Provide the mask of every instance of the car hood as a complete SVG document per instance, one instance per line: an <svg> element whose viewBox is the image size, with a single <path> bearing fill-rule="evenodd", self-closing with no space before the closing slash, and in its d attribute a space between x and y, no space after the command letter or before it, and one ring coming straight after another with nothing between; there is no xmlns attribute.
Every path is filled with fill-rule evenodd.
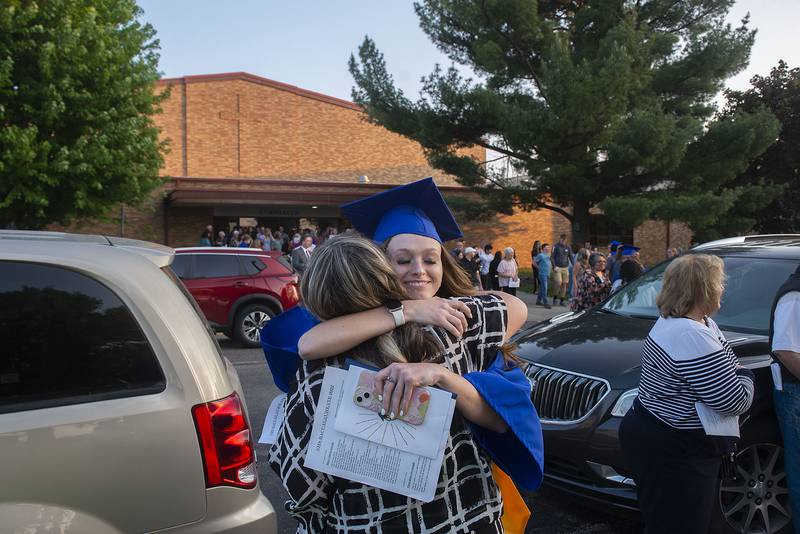
<svg viewBox="0 0 800 534"><path fill-rule="evenodd" d="M515 341L519 346L518 355L524 359L539 364L606 379L614 389L637 387L640 372L642 344L653 324L654 320L627 317L595 309L555 323L541 323L522 333Z"/></svg>
<svg viewBox="0 0 800 534"><path fill-rule="evenodd" d="M641 367L641 354L643 343L654 323L655 319L624 316L596 308L587 312L570 316L566 314L533 326L520 333L513 341L518 345L517 354L527 361L572 372L606 379L614 389L630 389L638 386ZM766 337L722 331L726 338L730 341L743 364L762 366L767 352Z"/></svg>

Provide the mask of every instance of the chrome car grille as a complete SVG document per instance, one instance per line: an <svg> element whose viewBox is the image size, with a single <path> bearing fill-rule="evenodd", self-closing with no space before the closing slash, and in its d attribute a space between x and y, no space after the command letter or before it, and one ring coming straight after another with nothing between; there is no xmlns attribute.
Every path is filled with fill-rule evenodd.
<svg viewBox="0 0 800 534"><path fill-rule="evenodd" d="M605 396L610 390L610 386L605 380L598 378L534 364L530 364L525 372L532 385L532 400L542 421L554 423L572 423L583 419Z"/></svg>

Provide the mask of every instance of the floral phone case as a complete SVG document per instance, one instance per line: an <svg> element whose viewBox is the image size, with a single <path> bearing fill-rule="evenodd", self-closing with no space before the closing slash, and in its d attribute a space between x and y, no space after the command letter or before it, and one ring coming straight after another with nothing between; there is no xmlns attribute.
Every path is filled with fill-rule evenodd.
<svg viewBox="0 0 800 534"><path fill-rule="evenodd" d="M371 371L365 370L360 375L355 391L353 401L355 405L380 414L382 406L382 402L378 400L378 396L374 391L374 384L373 380L375 373ZM430 395L425 388L415 388L412 397L409 407L409 412L398 418L399 419L413 425L421 425L424 421L425 415L429 405Z"/></svg>

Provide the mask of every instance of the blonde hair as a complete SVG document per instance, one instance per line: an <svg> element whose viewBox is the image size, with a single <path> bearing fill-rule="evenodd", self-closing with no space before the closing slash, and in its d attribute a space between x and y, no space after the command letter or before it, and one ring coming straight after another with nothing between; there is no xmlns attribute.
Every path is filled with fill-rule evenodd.
<svg viewBox="0 0 800 534"><path fill-rule="evenodd" d="M656 303L662 317L684 317L696 307L702 309L705 314L713 313L717 308L725 280L724 263L719 257L705 254L692 254L679 257L671 262L665 271L662 288L657 298Z"/></svg>
<svg viewBox="0 0 800 534"><path fill-rule="evenodd" d="M466 271L460 267L453 256L442 246L441 258L443 274L440 288L435 295L442 298L447 298L463 296L472 296L476 294L476 291L472 284Z"/></svg>
<svg viewBox="0 0 800 534"><path fill-rule="evenodd" d="M305 307L314 315L323 320L380 307L390 300L400 300L408 298L384 252L370 241L354 234L342 234L317 247L301 280L301 291ZM442 349L433 336L416 323L408 323L389 332L353 348L348 355L383 366L393 362L420 361L431 361L440 356Z"/></svg>

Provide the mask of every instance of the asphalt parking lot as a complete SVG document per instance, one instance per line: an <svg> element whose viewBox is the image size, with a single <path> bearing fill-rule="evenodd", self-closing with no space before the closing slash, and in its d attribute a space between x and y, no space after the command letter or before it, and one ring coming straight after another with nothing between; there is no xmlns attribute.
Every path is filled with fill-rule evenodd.
<svg viewBox="0 0 800 534"><path fill-rule="evenodd" d="M612 516L586 506L557 491L545 489L525 496L532 513L527 532L541 534L632 534L642 532L642 526L634 520ZM220 343L227 358L235 365L245 391L246 400L255 438L260 435L269 402L279 393L273 382L260 349L243 349L220 335ZM268 465L266 460L268 449L267 445L257 445L259 464L258 470L261 488L278 512L278 533L288 534L295 532L295 523L283 509L285 494L279 480Z"/></svg>

